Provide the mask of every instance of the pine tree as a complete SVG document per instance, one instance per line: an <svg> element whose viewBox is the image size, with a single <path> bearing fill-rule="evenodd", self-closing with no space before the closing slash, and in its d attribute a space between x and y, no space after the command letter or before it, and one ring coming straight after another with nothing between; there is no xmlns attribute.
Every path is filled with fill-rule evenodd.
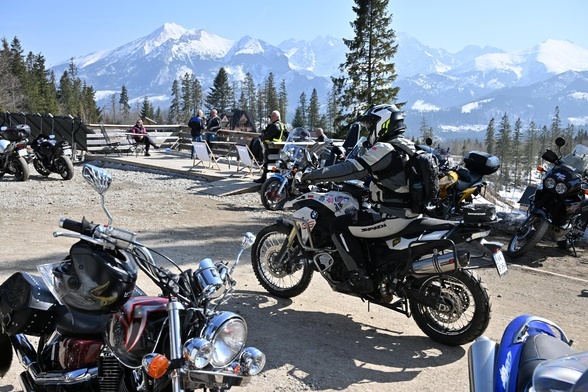
<svg viewBox="0 0 588 392"><path fill-rule="evenodd" d="M533 168L538 164L538 137L537 126L532 120L527 129L526 136L526 140L523 157L524 157L523 163L525 167L523 171L523 175L528 176L528 186L531 182L531 176L533 172Z"/></svg>
<svg viewBox="0 0 588 392"><path fill-rule="evenodd" d="M392 15L387 12L388 0L355 0L353 10L357 16L352 24L355 34L354 40L344 39L345 45L349 48L345 62L339 66L342 76L333 80L338 92L339 103L347 112L342 115L348 119L352 119L369 107L374 104L388 103L395 102L399 89L398 87L392 87L396 78L395 65L391 61L395 54L398 46L395 42L395 33L390 26L392 21Z"/></svg>
<svg viewBox="0 0 588 392"><path fill-rule="evenodd" d="M179 80L175 79L172 85L172 99L168 115L168 122L171 124L178 124L180 121L181 104Z"/></svg>
<svg viewBox="0 0 588 392"><path fill-rule="evenodd" d="M147 96L145 96L140 111L140 118L144 119L147 118L153 119L154 115L154 109Z"/></svg>
<svg viewBox="0 0 588 392"><path fill-rule="evenodd" d="M313 89L309 103L308 110L308 126L312 129L319 128L319 103L318 94L316 90L317 89Z"/></svg>
<svg viewBox="0 0 588 392"><path fill-rule="evenodd" d="M294 118L292 122L292 127L302 127L307 126L308 122L308 110L306 98L306 93L302 92L299 98L299 103L296 109Z"/></svg>
<svg viewBox="0 0 588 392"><path fill-rule="evenodd" d="M251 112L255 112L257 95L256 91L255 83L251 74L247 72L244 79L242 83L242 90L245 101L245 105L241 107L243 110L247 110Z"/></svg>
<svg viewBox="0 0 588 392"><path fill-rule="evenodd" d="M288 100L287 96L286 85L285 80L281 80L280 88L278 94L278 109L280 112L282 120L282 122L286 123L287 113Z"/></svg>
<svg viewBox="0 0 588 392"><path fill-rule="evenodd" d="M337 132L340 124L338 118L339 108L337 98L337 93L334 84L327 98L327 109L326 118L327 124L324 131L330 130L336 137L343 137L346 135L341 135Z"/></svg>
<svg viewBox="0 0 588 392"><path fill-rule="evenodd" d="M270 72L265 82L265 91L266 103L265 105L268 109L268 111L278 110L279 107L278 96L275 84L274 76L272 72ZM284 113L279 113L282 115Z"/></svg>
<svg viewBox="0 0 588 392"><path fill-rule="evenodd" d="M495 141L495 130L494 126L495 120L496 119L492 118L489 123L487 127L486 134L485 142L486 150L488 153L492 154L494 153Z"/></svg>
<svg viewBox="0 0 588 392"><path fill-rule="evenodd" d="M500 158L501 164L501 169L499 173L499 180L503 186L508 186L510 179L511 148L512 144L511 127L508 115L505 113L500 121L498 129L498 139L496 143L496 155Z"/></svg>
<svg viewBox="0 0 588 392"><path fill-rule="evenodd" d="M520 169L521 161L522 157L520 153L521 152L522 134L522 122L519 117L515 123L512 141L512 148L511 150L514 167L514 188L517 189L520 187L521 183L520 179L521 179Z"/></svg>
<svg viewBox="0 0 588 392"><path fill-rule="evenodd" d="M232 90L228 80L228 74L224 68L220 68L219 72L215 78L207 96L205 100L205 107L210 110L215 109L220 113L218 114L224 113L228 111L233 100Z"/></svg>
<svg viewBox="0 0 588 392"><path fill-rule="evenodd" d="M120 95L119 102L121 113L121 120L123 124L128 124L130 120L130 111L131 107L129 104L129 98L127 89L125 85L123 85L121 89L121 93Z"/></svg>
<svg viewBox="0 0 588 392"><path fill-rule="evenodd" d="M552 144L554 142L557 137L562 135L561 123L560 112L559 106L556 106L550 129L549 140Z"/></svg>
<svg viewBox="0 0 588 392"><path fill-rule="evenodd" d="M421 137L421 142L424 142L429 138L434 141L434 131L432 127L428 125L426 119L423 114L423 116L421 116L420 131Z"/></svg>

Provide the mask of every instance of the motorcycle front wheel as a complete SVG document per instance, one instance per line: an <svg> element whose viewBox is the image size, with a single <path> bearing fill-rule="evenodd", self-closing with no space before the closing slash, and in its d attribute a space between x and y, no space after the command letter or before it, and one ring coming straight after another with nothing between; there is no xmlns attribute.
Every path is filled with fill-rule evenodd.
<svg viewBox="0 0 588 392"><path fill-rule="evenodd" d="M50 175L51 171L46 168L45 167L39 159L35 158L33 161L33 166L37 172L41 175L46 177Z"/></svg>
<svg viewBox="0 0 588 392"><path fill-rule="evenodd" d="M20 156L16 158L13 158L9 164L11 167L11 172L13 173L17 180L22 181L27 181L29 178L29 170L28 165L26 161L23 157Z"/></svg>
<svg viewBox="0 0 588 392"><path fill-rule="evenodd" d="M539 242L546 232L549 226L549 223L541 217L537 215L531 215L525 220L515 233L508 246L507 250L509 257L517 258L525 254Z"/></svg>
<svg viewBox="0 0 588 392"><path fill-rule="evenodd" d="M71 180L74 175L74 168L72 162L68 156L61 156L56 160L55 165L57 172L61 176L63 180Z"/></svg>
<svg viewBox="0 0 588 392"><path fill-rule="evenodd" d="M268 210L278 210L282 208L283 202L288 195L287 186L284 186L281 193L277 194L281 185L281 180L276 177L271 177L263 183L261 190L261 200L264 207Z"/></svg>
<svg viewBox="0 0 588 392"><path fill-rule="evenodd" d="M468 343L480 336L486 329L490 321L491 303L486 286L474 272L466 270L459 270L452 274L432 276L416 280L412 285L412 289L418 289L420 293L437 300L438 304L434 309L415 300L410 300L410 308L414 319L419 328L428 336L434 340L446 345L455 346Z"/></svg>
<svg viewBox="0 0 588 392"><path fill-rule="evenodd" d="M282 225L275 224L265 227L257 235L251 251L251 262L255 275L261 286L274 296L284 298L290 298L299 295L306 290L310 283L313 271L309 261L303 256L301 247L296 240L292 248L287 248L287 240L291 229Z"/></svg>

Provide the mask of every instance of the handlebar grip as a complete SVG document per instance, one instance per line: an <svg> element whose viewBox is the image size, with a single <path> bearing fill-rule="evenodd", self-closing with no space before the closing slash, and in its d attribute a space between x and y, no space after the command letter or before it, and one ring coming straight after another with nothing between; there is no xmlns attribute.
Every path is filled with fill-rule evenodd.
<svg viewBox="0 0 588 392"><path fill-rule="evenodd" d="M83 231L83 224L82 222L78 222L74 220L66 218L62 218L60 221L59 226L64 229L71 231L76 232L81 234Z"/></svg>

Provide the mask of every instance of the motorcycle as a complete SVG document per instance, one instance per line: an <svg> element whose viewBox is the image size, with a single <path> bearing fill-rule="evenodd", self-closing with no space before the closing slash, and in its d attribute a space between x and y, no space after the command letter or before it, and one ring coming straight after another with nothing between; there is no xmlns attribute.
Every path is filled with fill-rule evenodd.
<svg viewBox="0 0 588 392"><path fill-rule="evenodd" d="M81 222L62 218L59 226L69 232L55 232L53 236L74 238L78 240L70 249L69 255L63 260L38 266L40 276L18 271L0 285L0 353L0 376L10 368L12 347L25 370L19 377L24 392L59 391L193 391L201 389L212 391L225 391L234 386L246 385L252 377L260 373L265 365L265 354L253 347L246 347L247 323L240 315L218 309L233 296L235 282L232 275L242 253L254 240L253 234L246 233L240 252L233 264L203 259L195 270L183 270L169 258L137 241L137 233L112 226L113 219L106 206L104 195L113 178L105 170L86 164L82 170L82 175L100 195L102 207L108 218L108 225L93 224L84 218ZM136 284L139 269L162 290L159 296L148 296ZM175 273L164 267L160 261L165 261L179 270ZM30 337L39 338L36 351Z"/></svg>
<svg viewBox="0 0 588 392"><path fill-rule="evenodd" d="M11 127L2 127L0 134L0 178L6 174L12 174L20 181L27 181L29 178L29 172L27 159L29 155L27 144L30 137L30 127L27 125L19 125Z"/></svg>
<svg viewBox="0 0 588 392"><path fill-rule="evenodd" d="M73 164L71 160L72 152L70 145L67 141L56 141L54 135L48 136L40 133L33 141L31 145L33 153L33 166L38 173L44 176L49 176L52 172L57 173L65 180L69 180L73 178L74 172Z"/></svg>
<svg viewBox="0 0 588 392"><path fill-rule="evenodd" d="M305 170L318 168L322 166L325 159L330 154L329 147L329 143L316 143L313 145L309 145L310 139L303 137L305 131L307 136L309 133L303 128L295 128L290 133L283 147L280 151L279 157L268 178L263 184L260 193L263 206L269 210L279 210L283 208L285 202L298 195L292 184L295 174L299 171L304 172Z"/></svg>
<svg viewBox="0 0 588 392"><path fill-rule="evenodd" d="M588 222L588 201L585 196L588 191L588 147L580 144L575 146L571 153L562 158L561 147L565 145L565 140L559 136L554 142L558 147L559 155L548 148L541 158L553 165L548 171L540 166L538 170L543 173L542 183L531 197L526 219L516 231L508 246L508 254L514 258L522 256L537 244L546 235L555 241L560 249L572 249L576 257L575 242L584 235Z"/></svg>
<svg viewBox="0 0 588 392"><path fill-rule="evenodd" d="M487 184L484 180L484 176L495 173L500 167L500 162L499 158L486 152L474 151L469 152L464 156L463 165L450 166L450 162L446 156L446 151L435 153L439 157L445 157L440 159L440 172L442 175L439 181L439 194L436 204L427 210L427 215L437 218L444 219L449 219L461 216L463 207L472 206L476 196L480 195L484 196Z"/></svg>
<svg viewBox="0 0 588 392"><path fill-rule="evenodd" d="M468 363L470 387L470 392L507 392L528 391L543 392L566 391L577 392L588 391L588 352L577 353L571 348L572 342L558 325L547 319L529 315L521 315L511 321L504 332L499 343L495 342L484 336L478 337L468 350Z"/></svg>
<svg viewBox="0 0 588 392"><path fill-rule="evenodd" d="M289 298L299 295L307 289L315 271L325 278L333 290L354 296L414 318L420 329L432 339L448 345L460 345L472 341L483 333L489 323L491 305L486 286L476 274L467 267L472 257L467 249L458 250L456 246L467 242L483 253L475 257L491 256L500 277L508 271L501 249L502 244L484 240L490 233L490 226L496 216L479 219L479 215L468 216L464 222L442 220L426 217L419 218L398 233L391 229L387 238L361 238L370 276L375 283L374 292L361 295L344 286L350 275L331 238L329 228L335 217L357 211L365 205L366 189L357 182L345 182L341 184L329 184L325 190L310 191L286 203L284 209L294 209L291 218L281 218L258 233L251 252L251 261L254 273L261 286L276 297ZM362 229L366 231L387 223L379 222Z"/></svg>

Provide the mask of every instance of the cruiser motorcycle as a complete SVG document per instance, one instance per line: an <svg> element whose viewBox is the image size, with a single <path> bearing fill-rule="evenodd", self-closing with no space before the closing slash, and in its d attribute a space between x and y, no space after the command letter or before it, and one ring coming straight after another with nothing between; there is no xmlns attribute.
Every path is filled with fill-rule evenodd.
<svg viewBox="0 0 588 392"><path fill-rule="evenodd" d="M526 219L516 231L508 246L508 254L514 258L522 256L531 249L545 236L554 240L561 249L573 249L575 255L575 242L584 235L588 222L588 201L586 197L588 190L588 147L580 144L575 147L570 154L562 158L561 147L565 145L565 140L560 137L554 141L558 147L559 155L548 148L541 158L553 165L548 171L541 167L537 169L543 173L542 183L531 197Z"/></svg>
<svg viewBox="0 0 588 392"><path fill-rule="evenodd" d="M508 271L501 249L502 244L484 240L490 233L491 221L496 219L495 215L486 219L478 219L479 215L468 216L464 222L440 220L428 217L419 218L398 233L391 229L388 238L363 238L363 248L372 280L376 283L372 293L359 294L343 287L350 275L331 239L329 227L335 217L357 211L365 204L366 190L356 182L346 182L341 184L330 184L325 190L308 192L286 203L285 209L294 209L290 218L281 218L258 233L251 252L251 261L256 278L265 290L276 297L289 298L302 294L310 284L314 272L318 272L328 282L332 289L413 317L420 329L432 339L447 345L461 345L472 341L483 333L489 323L491 306L487 288L476 274L467 268L471 257L469 250L458 250L456 246L468 242L480 253L476 257L490 256L501 277ZM374 227L387 223L377 222Z"/></svg>
<svg viewBox="0 0 588 392"><path fill-rule="evenodd" d="M511 321L504 332L500 342L495 342L484 336L479 337L468 349L468 360L470 392L522 392L526 391L545 392L565 391L578 392L588 391L588 352L577 353L571 348L572 342L558 325L547 319L530 315L521 315Z"/></svg>
<svg viewBox="0 0 588 392"><path fill-rule="evenodd" d="M40 133L33 141L31 145L33 152L33 166L38 173L44 176L48 176L52 173L57 173L65 180L69 180L73 178L74 172L73 164L71 160L72 154L71 147L67 141L56 141L53 135L48 136Z"/></svg>
<svg viewBox="0 0 588 392"><path fill-rule="evenodd" d="M81 222L63 218L59 225L68 232L55 232L53 236L73 238L77 240L63 260L38 266L40 276L18 271L0 285L0 377L10 368L13 348L24 370L19 377L24 392L98 391L102 392L159 391L173 392L203 390L222 391L245 384L265 366L265 355L256 348L246 346L247 324L241 315L218 309L233 295L235 283L232 274L244 249L252 244L254 237L250 232L245 235L242 248L233 264L203 259L196 268L183 270L169 258L137 241L137 233L112 226L112 218L104 202L104 195L113 178L105 170L86 164L82 171L83 176L101 196L101 205L108 218L108 225L93 224L84 218ZM162 291L160 295L148 296L136 284L139 269ZM175 273L162 266L164 261L180 271ZM36 351L29 337L39 341Z"/></svg>
<svg viewBox="0 0 588 392"><path fill-rule="evenodd" d="M28 139L30 136L30 127L27 125L19 125L11 127L4 127L0 132L0 177L7 173L15 176L18 181L27 181L29 178L29 171L27 159L29 155L27 147Z"/></svg>
<svg viewBox="0 0 588 392"><path fill-rule="evenodd" d="M442 175L439 181L439 195L435 206L427 210L427 215L437 218L444 219L461 218L463 208L467 206L472 206L474 197L485 194L487 184L484 180L484 176L495 173L500 167L500 161L498 157L485 152L475 151L471 151L466 154L463 161L463 165L458 165L450 168L448 158L440 160L440 172ZM438 157L444 155L439 152Z"/></svg>

